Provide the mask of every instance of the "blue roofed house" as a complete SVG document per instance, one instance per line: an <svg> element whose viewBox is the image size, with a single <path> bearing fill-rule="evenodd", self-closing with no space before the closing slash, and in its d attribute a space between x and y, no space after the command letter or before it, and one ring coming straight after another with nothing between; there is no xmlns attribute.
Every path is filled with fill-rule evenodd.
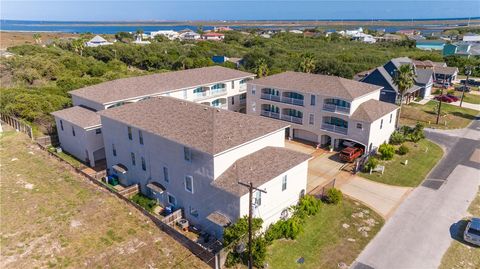
<svg viewBox="0 0 480 269"><path fill-rule="evenodd" d="M380 100L385 102L396 103L399 101L399 94L397 86L393 83L393 79L397 70L404 64L412 65L416 74L414 86L406 91L404 101L407 103L418 97L422 99L431 95L431 91L433 83L434 73L433 69L415 68L414 61L406 57L402 57L398 58L395 58L386 63L386 64L375 69L360 81L384 87L381 91Z"/></svg>
<svg viewBox="0 0 480 269"><path fill-rule="evenodd" d="M443 49L443 56L451 56L449 55L463 56L468 58L472 56L476 57L480 57L480 43L474 42L456 42L454 43L446 44Z"/></svg>

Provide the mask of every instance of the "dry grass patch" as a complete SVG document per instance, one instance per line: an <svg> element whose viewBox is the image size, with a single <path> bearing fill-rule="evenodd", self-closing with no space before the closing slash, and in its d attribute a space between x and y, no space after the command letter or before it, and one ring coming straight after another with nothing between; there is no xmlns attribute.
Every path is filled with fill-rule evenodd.
<svg viewBox="0 0 480 269"><path fill-rule="evenodd" d="M50 157L27 139L24 135L13 132L5 132L0 138L1 177L0 186L0 208L1 212L0 225L0 245L2 252L0 263L0 268L106 268L169 268L182 259L190 255L189 251L157 228L151 221L119 199L68 170L68 166ZM177 268L209 268L193 255Z"/></svg>

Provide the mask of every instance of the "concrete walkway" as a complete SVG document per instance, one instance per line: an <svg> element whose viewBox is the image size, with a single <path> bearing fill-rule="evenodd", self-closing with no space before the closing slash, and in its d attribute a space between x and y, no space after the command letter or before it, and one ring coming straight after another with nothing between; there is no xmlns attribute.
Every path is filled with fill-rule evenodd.
<svg viewBox="0 0 480 269"><path fill-rule="evenodd" d="M378 269L413 269L419 268L423 269L436 268L440 265L441 259L453 240L450 234L450 228L466 214L469 205L476 195L480 184L480 161L479 156L480 142L477 138L480 134L480 123L477 119L467 128L460 130L427 132L427 137L442 145L446 150L446 155L443 159L433 170L423 184L415 189L398 208L374 239L369 243L350 268L359 269L373 268Z"/></svg>
<svg viewBox="0 0 480 269"><path fill-rule="evenodd" d="M475 104L464 102L463 102L462 106L463 108L467 108L475 110L480 111L480 106L479 104ZM455 102L449 103L451 105L460 106L460 101Z"/></svg>
<svg viewBox="0 0 480 269"><path fill-rule="evenodd" d="M389 185L376 182L356 176L352 176L346 182L338 185L337 186L343 193L365 204L381 215L384 219L388 219L394 211L408 195L413 188L407 187L402 187Z"/></svg>

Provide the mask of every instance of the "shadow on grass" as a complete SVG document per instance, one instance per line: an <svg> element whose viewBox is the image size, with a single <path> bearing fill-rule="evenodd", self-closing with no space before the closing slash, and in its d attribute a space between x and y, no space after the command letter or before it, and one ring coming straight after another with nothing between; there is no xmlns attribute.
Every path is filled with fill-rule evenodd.
<svg viewBox="0 0 480 269"><path fill-rule="evenodd" d="M470 120L472 120L478 118L474 115L472 115L456 111L454 112L449 113L453 115L455 115L453 116L464 118Z"/></svg>
<svg viewBox="0 0 480 269"><path fill-rule="evenodd" d="M451 238L463 244L467 245L471 247L479 248L479 246L477 246L468 242L465 241L463 237L464 232L468 223L468 221L466 220L461 220L451 225L449 231L450 229L450 234Z"/></svg>

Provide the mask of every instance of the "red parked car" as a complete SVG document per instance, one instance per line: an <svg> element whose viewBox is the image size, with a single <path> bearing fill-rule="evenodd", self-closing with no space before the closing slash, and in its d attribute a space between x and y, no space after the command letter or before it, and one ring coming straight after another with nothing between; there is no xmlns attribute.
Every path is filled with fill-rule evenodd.
<svg viewBox="0 0 480 269"><path fill-rule="evenodd" d="M450 98L455 102L459 101L461 99L456 96L451 94L450 94L445 95Z"/></svg>
<svg viewBox="0 0 480 269"><path fill-rule="evenodd" d="M346 162L352 162L363 154L363 149L355 147L347 147L341 151L339 155L340 159Z"/></svg>
<svg viewBox="0 0 480 269"><path fill-rule="evenodd" d="M443 102L450 103L454 102L454 100L446 95L437 95L439 96L435 96L435 100L441 101Z"/></svg>

